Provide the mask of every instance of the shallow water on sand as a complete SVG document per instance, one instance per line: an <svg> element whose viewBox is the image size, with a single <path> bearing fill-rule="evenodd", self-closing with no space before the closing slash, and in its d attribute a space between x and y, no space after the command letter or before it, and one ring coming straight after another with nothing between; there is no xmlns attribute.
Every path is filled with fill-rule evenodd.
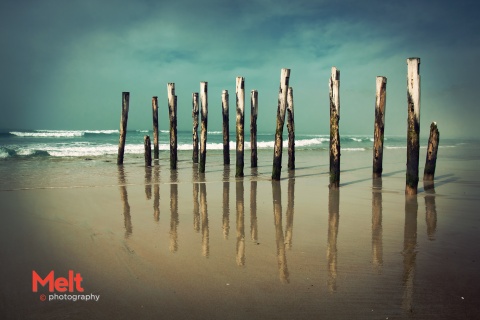
<svg viewBox="0 0 480 320"><path fill-rule="evenodd" d="M102 157L87 161L77 159L25 161L1 166L0 207L3 220L0 231L3 274L7 274L1 289L0 306L8 318L41 318L64 317L80 318L243 319L311 319L315 318L402 319L431 319L474 318L480 311L477 301L480 291L480 249L480 218L477 213L480 202L479 158L471 147L440 149L435 188L424 188L421 181L417 197L405 197L405 150L386 150L383 178L371 179L371 152L342 152L341 188L337 191L328 190L328 159L326 153L305 150L297 153L297 171L284 171L280 182L270 182L271 152L261 151L258 170L246 166L244 179L235 179L235 164L224 168L220 152L208 153L206 175L198 174L196 165L187 160L180 161L178 171L170 171L167 157L150 168L145 168L140 157L129 157L123 166L117 167L114 158ZM44 276L53 269L60 276L66 276L70 269L82 274L85 293L100 295L99 302L48 301L50 292L45 288L36 293L32 292L32 269ZM41 292L48 296L47 301L39 301ZM179 159L189 159L185 152Z"/></svg>

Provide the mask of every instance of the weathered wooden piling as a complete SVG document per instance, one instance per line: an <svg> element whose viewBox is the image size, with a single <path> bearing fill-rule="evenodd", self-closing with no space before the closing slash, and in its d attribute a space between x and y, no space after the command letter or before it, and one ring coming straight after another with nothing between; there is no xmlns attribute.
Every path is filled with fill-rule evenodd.
<svg viewBox="0 0 480 320"><path fill-rule="evenodd" d="M198 163L198 154L199 152L198 139L199 109L199 97L197 92L193 92L195 93L192 93L192 111L193 125L192 134L193 148L192 159L193 163Z"/></svg>
<svg viewBox="0 0 480 320"><path fill-rule="evenodd" d="M244 177L244 108L245 104L244 83L244 77L237 77L236 80L236 172L235 177Z"/></svg>
<svg viewBox="0 0 480 320"><path fill-rule="evenodd" d="M294 115L293 91L293 88L289 86L287 94L287 118L288 140L288 170L295 170L295 138Z"/></svg>
<svg viewBox="0 0 480 320"><path fill-rule="evenodd" d="M205 173L206 155L207 137L208 115L208 82L200 82L200 91L201 113L201 127L200 148L200 152L199 173Z"/></svg>
<svg viewBox="0 0 480 320"><path fill-rule="evenodd" d="M424 172L423 181L433 181L434 179L436 164L438 148L440 135L436 122L432 122L430 128L430 136L429 136L425 167Z"/></svg>
<svg viewBox="0 0 480 320"><path fill-rule="evenodd" d="M373 177L381 177L383 170L383 155L384 133L385 120L386 100L386 89L387 79L386 77L378 76L376 79L376 91L375 114L374 134L373 155Z"/></svg>
<svg viewBox="0 0 480 320"><path fill-rule="evenodd" d="M419 177L418 171L419 163L419 155L420 115L420 77L419 72L420 62L420 58L411 58L407 59L408 68L407 81L408 120L407 145L407 158L406 181L406 186L405 193L408 195L413 195L417 194L417 190Z"/></svg>
<svg viewBox="0 0 480 320"><path fill-rule="evenodd" d="M129 107L129 99L130 93L128 92L122 92L122 111L120 123L120 132L118 152L117 161L117 165L119 165L123 164L124 154L125 143L127 130L128 115Z"/></svg>
<svg viewBox="0 0 480 320"><path fill-rule="evenodd" d="M222 93L222 108L223 130L223 149L224 165L229 165L230 163L230 149L229 145L230 141L229 134L229 97L228 90L223 90Z"/></svg>
<svg viewBox="0 0 480 320"><path fill-rule="evenodd" d="M283 131L285 116L286 108L287 92L289 85L290 69L283 68L281 71L281 78L280 82L278 102L277 115L277 121L275 137L274 152L272 174L272 180L280 180L282 164L283 137Z"/></svg>
<svg viewBox="0 0 480 320"><path fill-rule="evenodd" d="M254 168L258 167L258 163L257 140L257 128L258 106L258 90L251 90L251 121L250 125L251 149L251 167Z"/></svg>
<svg viewBox="0 0 480 320"><path fill-rule="evenodd" d="M170 125L170 169L177 169L177 117L175 89L175 83L167 83L168 98L168 102Z"/></svg>
<svg viewBox="0 0 480 320"><path fill-rule="evenodd" d="M339 188L340 180L340 139L339 130L340 108L340 98L339 94L340 84L340 71L336 67L332 67L331 77L329 81L330 95L330 182L329 186L331 189L335 189Z"/></svg>
<svg viewBox="0 0 480 320"><path fill-rule="evenodd" d="M151 167L152 163L151 146L150 136L146 135L144 137L144 150L145 166L150 167Z"/></svg>
<svg viewBox="0 0 480 320"><path fill-rule="evenodd" d="M159 97L156 96L152 97L152 103L153 123L153 130L154 150L154 159L159 159L159 147L158 132L159 134L158 127L158 98Z"/></svg>

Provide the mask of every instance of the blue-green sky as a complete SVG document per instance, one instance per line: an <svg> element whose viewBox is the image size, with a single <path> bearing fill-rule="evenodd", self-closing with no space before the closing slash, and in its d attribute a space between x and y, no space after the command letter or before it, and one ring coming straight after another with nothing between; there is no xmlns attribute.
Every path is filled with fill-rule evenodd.
<svg viewBox="0 0 480 320"><path fill-rule="evenodd" d="M129 129L151 129L151 97L159 96L161 129L167 129L167 82L175 82L179 113L178 130L191 130L191 93L199 90L200 81L209 81L209 130L221 130L221 93L224 88L230 91L231 124L235 117L235 77L245 76L247 122L250 116L249 107L250 89L259 90L259 131L274 131L281 68L291 68L290 84L294 89L296 130L305 133L328 133L329 116L328 83L331 67L336 66L341 72L340 98L341 104L340 131L344 134L373 134L375 91L375 76L387 76L386 135L404 135L406 131L406 58L421 57L421 113L422 135L427 135L430 121L437 121L443 136L478 136L480 113L477 77L480 73L479 5L474 1L384 1L261 0L227 1L214 0L134 1L92 0L70 1L51 0L33 1L3 0L0 5L0 82L0 129L117 129L119 125L122 90L131 92Z"/></svg>

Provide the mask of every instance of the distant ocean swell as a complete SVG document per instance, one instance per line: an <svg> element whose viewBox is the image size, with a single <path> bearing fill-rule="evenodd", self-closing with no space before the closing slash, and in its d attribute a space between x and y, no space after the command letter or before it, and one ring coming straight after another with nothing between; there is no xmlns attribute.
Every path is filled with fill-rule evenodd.
<svg viewBox="0 0 480 320"><path fill-rule="evenodd" d="M12 131L8 133L13 136L22 137L40 137L38 138L52 137L67 138L72 137L79 137L90 134L117 134L120 132L117 130L74 130L70 131L64 130L37 130L33 131L23 131L25 132L17 131Z"/></svg>
<svg viewBox="0 0 480 320"><path fill-rule="evenodd" d="M83 157L111 155L116 155L118 151L119 130L35 130L31 131L12 131L0 134L0 159L39 157ZM329 147L329 135L301 134L296 133L295 146L297 150L317 150L326 151ZM373 149L373 137L366 135L342 135L341 140L341 151L356 152L366 151ZM152 135L151 130L132 130L127 132L126 154L144 154L143 137L147 134ZM221 131L209 131L207 135L207 150L223 150L223 137ZM193 150L191 131L178 131L178 151L184 151ZM258 149L274 149L274 134L259 133L257 145ZM406 149L406 138L399 137L387 137L385 141L385 149ZM159 141L159 149L165 151L169 150L169 130L160 130ZM235 132L230 132L230 149L233 153L236 147ZM245 141L245 150L251 149L250 142L250 136L246 132ZM283 144L284 148L288 148L288 142L285 134ZM441 147L453 147L463 141L458 141L450 145ZM425 148L425 143L420 146Z"/></svg>

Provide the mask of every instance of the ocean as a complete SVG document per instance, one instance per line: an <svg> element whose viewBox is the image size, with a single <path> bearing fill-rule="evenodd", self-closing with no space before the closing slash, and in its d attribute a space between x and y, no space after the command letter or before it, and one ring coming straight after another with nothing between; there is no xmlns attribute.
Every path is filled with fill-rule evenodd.
<svg viewBox="0 0 480 320"><path fill-rule="evenodd" d="M108 156L113 156L117 154L118 150L119 130L33 130L31 131L11 131L0 133L0 160L35 158L66 158L77 157L82 158ZM296 133L295 144L296 150L312 150L327 151L329 146L329 135ZM341 135L341 151L364 152L373 149L373 135ZM149 135L153 141L153 132L148 130L127 131L125 155L140 155L144 153L143 136ZM192 131L178 131L178 142L179 158L191 156L187 151L192 151ZM222 131L209 131L207 135L207 150L223 150L222 140ZM264 150L273 149L274 143L274 133L257 133L257 147ZM406 148L406 138L401 136L386 136L383 144L386 149ZM165 130L159 130L159 149L165 151L169 150L169 132ZM439 147L454 147L466 141L452 139L446 140L442 138ZM230 149L235 151L235 132L230 132ZM245 150L250 149L250 136L246 133L245 140ZM420 144L425 149L428 139L423 139ZM287 136L284 135L284 147L287 147Z"/></svg>
<svg viewBox="0 0 480 320"><path fill-rule="evenodd" d="M0 251L3 255L2 273L8 275L2 285L5 314L12 314L20 318L51 318L105 314L118 318L162 318L166 315L189 318L193 314L203 318L291 318L380 319L429 319L474 318L480 311L476 297L480 296L480 275L478 271L480 232L480 144L478 140L441 138L434 185L427 187L420 180L417 197L405 196L406 138L386 136L382 178L372 178L372 135L342 135L340 190L329 189L329 136L296 133L296 170L287 170L287 152L284 148L281 181L271 181L273 146L273 134L259 134L258 168L250 168L248 143L245 154L245 177L235 178L235 142L231 141L231 166L223 166L221 132L209 132L205 175L198 173L198 164L192 164L191 132L179 132L178 170L170 170L168 132L160 132L160 159L146 168L143 157L143 136L152 132L131 130L127 134L124 166L116 166L119 132L115 130L37 130L4 132L0 137L0 212L3 222L0 227ZM52 301L46 287L32 293L32 269L45 276L52 270L60 277L72 270L83 275L86 294L102 295L99 302ZM427 139L421 138L419 170L421 180L425 162Z"/></svg>

